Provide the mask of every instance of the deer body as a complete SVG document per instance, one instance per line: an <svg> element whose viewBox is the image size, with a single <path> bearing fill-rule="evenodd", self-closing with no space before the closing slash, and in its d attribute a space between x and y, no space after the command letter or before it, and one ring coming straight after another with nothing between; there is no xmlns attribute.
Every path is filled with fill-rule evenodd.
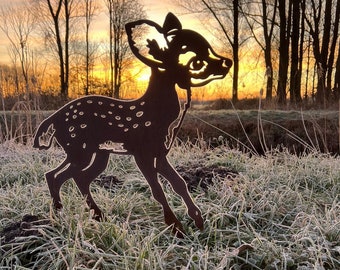
<svg viewBox="0 0 340 270"><path fill-rule="evenodd" d="M157 79L150 84L145 94L139 99L128 101L119 100L103 96L88 96L72 101L64 106L46 120L46 124L43 122L41 126L42 133L46 130L46 126L53 124L54 131L54 137L66 153L76 150L78 153L98 150L108 141L122 145L118 153L137 154L141 151L149 151L154 148L149 146L153 144L158 145L155 150L163 152L165 148L159 147L164 145L166 136L170 135L168 128L179 116L180 112L180 107L174 82L165 84L161 78L163 74L156 74ZM39 142L37 139L34 146L39 147ZM165 98L167 99L166 105L161 101ZM115 149L107 149L107 151L115 152Z"/></svg>
<svg viewBox="0 0 340 270"><path fill-rule="evenodd" d="M162 206L166 224L174 225L173 230L178 236L182 236L183 227L170 208L158 179L158 174L163 175L171 184L175 192L181 196L187 207L189 216L194 220L197 227L203 230L203 219L200 211L191 198L184 180L169 163L166 156L174 138L174 125L176 121L180 124L185 112L181 112L180 106L176 90L176 84L187 90L189 95L191 86L201 86L216 78L221 78L226 75L231 65L231 61L215 54L206 40L195 32L188 30L182 30L180 22L173 14L169 13L164 23L163 28L151 21L143 20L131 23L126 26L130 46L135 55L143 62L151 67L151 75L149 85L144 95L138 99L127 101L119 100L102 96L89 96L77 99L65 105L41 123L36 133L34 141L34 147L45 149L49 148L54 140L63 148L66 154L65 160L56 168L45 174L51 195L56 208L62 207L59 193L62 185L66 180L73 178L81 192L86 197L88 205L94 210L95 217L99 219L104 216L94 201L89 190L90 183L106 168L110 153L133 155L136 163L150 185L154 197ZM155 40L147 40L147 47L152 58L142 55L133 39L132 29L146 23L163 35L167 41L168 48L162 50ZM184 61L180 59L182 55L189 53L192 58ZM42 137L49 133L48 143L43 142ZM197 80L203 81L197 84Z"/></svg>

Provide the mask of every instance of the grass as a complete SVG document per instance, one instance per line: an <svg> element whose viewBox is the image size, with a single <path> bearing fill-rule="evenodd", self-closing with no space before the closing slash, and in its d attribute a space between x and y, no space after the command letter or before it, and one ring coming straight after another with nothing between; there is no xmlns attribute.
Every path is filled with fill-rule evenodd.
<svg viewBox="0 0 340 270"><path fill-rule="evenodd" d="M57 212L53 211L44 173L58 164L63 158L63 153L57 148L40 151L8 141L0 145L0 269L302 269L340 269L340 158L316 152L297 156L284 151L272 151L265 156L249 155L223 145L212 149L203 144L174 146L169 155L172 164L176 167L224 168L237 173L226 176L212 172L211 184L206 188L198 186L192 194L201 209L205 219L205 228L202 232L196 229L186 214L186 207L165 182L164 186L169 202L186 229L188 235L183 239L176 239L164 224L160 207L152 198L149 188L129 156L112 156L104 175L116 177L122 181L109 187L92 183L94 197L107 216L106 222L97 222L91 218L91 213L71 180L62 187L63 211Z"/></svg>

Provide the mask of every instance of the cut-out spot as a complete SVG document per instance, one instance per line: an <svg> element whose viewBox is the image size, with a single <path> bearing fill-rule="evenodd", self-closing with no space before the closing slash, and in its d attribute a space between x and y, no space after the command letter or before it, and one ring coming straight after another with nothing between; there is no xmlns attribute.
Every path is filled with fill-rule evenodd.
<svg viewBox="0 0 340 270"><path fill-rule="evenodd" d="M146 123L145 121L145 126L147 126L147 127L151 125L151 121L147 121Z"/></svg>
<svg viewBox="0 0 340 270"><path fill-rule="evenodd" d="M66 112L66 116L69 116L69 112Z"/></svg>
<svg viewBox="0 0 340 270"><path fill-rule="evenodd" d="M139 104L142 106L146 103L143 101Z"/></svg>
<svg viewBox="0 0 340 270"><path fill-rule="evenodd" d="M113 114L112 111L108 111L108 114L112 115Z"/></svg>
<svg viewBox="0 0 340 270"><path fill-rule="evenodd" d="M130 129L126 128L125 127L124 132L128 132L129 130Z"/></svg>
<svg viewBox="0 0 340 270"><path fill-rule="evenodd" d="M110 103L110 106L113 107L116 105L114 103Z"/></svg>
<svg viewBox="0 0 340 270"><path fill-rule="evenodd" d="M79 115L84 115L84 113L85 112L81 111L80 110Z"/></svg>
<svg viewBox="0 0 340 270"><path fill-rule="evenodd" d="M76 135L77 134L73 133L71 135L72 138L76 137Z"/></svg>
<svg viewBox="0 0 340 270"><path fill-rule="evenodd" d="M83 146L82 146L84 150L86 147L86 143L83 143Z"/></svg>
<svg viewBox="0 0 340 270"><path fill-rule="evenodd" d="M98 105L102 105L104 103L100 101L99 100Z"/></svg>
<svg viewBox="0 0 340 270"><path fill-rule="evenodd" d="M102 113L101 118L106 118L106 115L103 115Z"/></svg>
<svg viewBox="0 0 340 270"><path fill-rule="evenodd" d="M123 105L121 105L117 106L121 109L123 108Z"/></svg>
<svg viewBox="0 0 340 270"><path fill-rule="evenodd" d="M73 109L74 106L72 105L68 108Z"/></svg>
<svg viewBox="0 0 340 270"><path fill-rule="evenodd" d="M89 104L92 104L94 102L91 100L87 100L88 105Z"/></svg>
<svg viewBox="0 0 340 270"><path fill-rule="evenodd" d="M132 110L136 109L136 106L130 106L130 110Z"/></svg>
<svg viewBox="0 0 340 270"><path fill-rule="evenodd" d="M87 125L86 124L82 124L79 126L83 129L87 127Z"/></svg>
<svg viewBox="0 0 340 270"><path fill-rule="evenodd" d="M124 148L124 144L123 143L119 143L108 140L109 141L104 142L104 143L99 145L99 149L102 149L114 151L116 153L125 153L128 151Z"/></svg>
<svg viewBox="0 0 340 270"><path fill-rule="evenodd" d="M75 119L77 118L77 115L73 115L72 118Z"/></svg>
<svg viewBox="0 0 340 270"><path fill-rule="evenodd" d="M113 124L112 122L108 122L108 123L111 127Z"/></svg>
<svg viewBox="0 0 340 270"><path fill-rule="evenodd" d="M133 119L130 117L126 117L127 122L128 121L131 121Z"/></svg>
<svg viewBox="0 0 340 270"><path fill-rule="evenodd" d="M133 127L135 130L139 125L138 124L134 124Z"/></svg>
<svg viewBox="0 0 340 270"><path fill-rule="evenodd" d="M77 106L80 106L81 104L81 102L79 102L78 101Z"/></svg>
<svg viewBox="0 0 340 270"><path fill-rule="evenodd" d="M94 113L94 116L98 116L98 113Z"/></svg>
<svg viewBox="0 0 340 270"><path fill-rule="evenodd" d="M66 122L70 120L68 119L67 117L65 120Z"/></svg>
<svg viewBox="0 0 340 270"><path fill-rule="evenodd" d="M72 132L74 130L74 126L70 126L69 128L69 132Z"/></svg>
<svg viewBox="0 0 340 270"><path fill-rule="evenodd" d="M136 114L137 117L141 117L144 113L143 111L138 111Z"/></svg>
<svg viewBox="0 0 340 270"><path fill-rule="evenodd" d="M121 120L121 117L119 116L115 116L116 121L117 120Z"/></svg>
<svg viewBox="0 0 340 270"><path fill-rule="evenodd" d="M74 113L77 113L78 110L76 109L75 108Z"/></svg>
<svg viewBox="0 0 340 270"><path fill-rule="evenodd" d="M118 124L118 127L124 127L124 124Z"/></svg>

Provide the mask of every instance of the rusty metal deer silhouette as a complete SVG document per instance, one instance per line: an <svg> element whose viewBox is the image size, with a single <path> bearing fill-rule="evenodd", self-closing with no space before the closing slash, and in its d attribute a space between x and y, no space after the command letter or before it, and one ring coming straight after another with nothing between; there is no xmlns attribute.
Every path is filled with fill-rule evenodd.
<svg viewBox="0 0 340 270"><path fill-rule="evenodd" d="M120 100L97 95L83 97L72 101L55 112L41 123L35 135L34 142L34 147L41 149L48 149L55 140L64 150L67 158L56 168L45 174L54 206L58 209L62 207L60 196L60 188L66 180L73 178L79 189L85 197L90 208L94 210L94 215L99 221L104 215L93 199L89 190L90 183L106 168L110 153L132 155L137 165L151 188L153 196L162 206L166 225L173 225L173 232L182 238L184 230L181 223L170 208L158 178L158 173L166 178L172 186L174 191L181 196L187 207L188 215L192 218L199 229L203 229L204 222L200 210L193 201L189 193L185 182L167 160L167 155L186 112L190 105L191 87L203 86L213 80L224 78L232 65L232 61L215 53L207 41L199 34L191 30L182 29L182 25L175 15L169 12L162 27L151 20L141 20L126 24L126 30L129 44L132 51L138 59L151 68L151 77L145 93L140 98L133 100ZM134 40L134 30L146 28L152 30L163 39L163 48L156 39ZM187 91L187 102L182 110L175 88L176 84Z"/></svg>

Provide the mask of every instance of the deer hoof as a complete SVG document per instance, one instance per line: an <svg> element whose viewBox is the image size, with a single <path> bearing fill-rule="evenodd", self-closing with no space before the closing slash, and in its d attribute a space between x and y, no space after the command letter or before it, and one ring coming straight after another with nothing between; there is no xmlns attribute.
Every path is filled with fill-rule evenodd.
<svg viewBox="0 0 340 270"><path fill-rule="evenodd" d="M176 237L182 239L184 239L184 235L186 235L180 230L174 226L172 232L175 236Z"/></svg>
<svg viewBox="0 0 340 270"><path fill-rule="evenodd" d="M53 205L56 210L61 210L63 207L60 201L53 201Z"/></svg>
<svg viewBox="0 0 340 270"><path fill-rule="evenodd" d="M204 228L204 221L201 215L201 212L199 211L195 211L193 216L192 214L191 217L194 221L195 222L195 226L202 231Z"/></svg>
<svg viewBox="0 0 340 270"><path fill-rule="evenodd" d="M103 213L101 212L97 213L94 213L93 218L95 220L99 222L105 221L105 217Z"/></svg>
<svg viewBox="0 0 340 270"><path fill-rule="evenodd" d="M195 226L202 231L203 231L204 227L204 221L202 217L200 216L196 218L195 221Z"/></svg>

